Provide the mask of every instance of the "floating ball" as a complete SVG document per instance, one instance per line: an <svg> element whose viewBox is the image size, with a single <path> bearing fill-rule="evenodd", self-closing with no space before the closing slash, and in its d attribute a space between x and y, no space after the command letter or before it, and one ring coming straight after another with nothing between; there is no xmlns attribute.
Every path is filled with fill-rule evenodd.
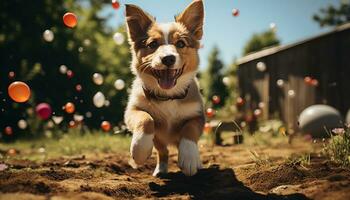
<svg viewBox="0 0 350 200"><path fill-rule="evenodd" d="M309 76L307 76L304 78L304 82L307 84L311 84L312 80L313 79Z"/></svg>
<svg viewBox="0 0 350 200"><path fill-rule="evenodd" d="M125 85L125 82L121 79L117 79L114 84L114 85L117 90L120 90L124 89Z"/></svg>
<svg viewBox="0 0 350 200"><path fill-rule="evenodd" d="M20 129L26 129L28 124L27 125L27 121L23 119L22 119L20 120L19 120L17 124Z"/></svg>
<svg viewBox="0 0 350 200"><path fill-rule="evenodd" d="M74 74L73 71L69 70L68 70L66 74L68 75L66 76L70 79L73 78Z"/></svg>
<svg viewBox="0 0 350 200"><path fill-rule="evenodd" d="M317 87L319 83L317 79L312 79L311 81L311 85Z"/></svg>
<svg viewBox="0 0 350 200"><path fill-rule="evenodd" d="M82 115L75 114L73 117L73 119L77 122L82 122L84 120L84 116Z"/></svg>
<svg viewBox="0 0 350 200"><path fill-rule="evenodd" d="M332 107L327 105L323 105L319 104L320 105L313 105L308 107L301 112L299 116L298 123L299 126L303 133L310 134L315 138L317 138L326 137L330 135L325 131L327 130L331 130L334 128L341 128L343 127L342 118L339 112L339 111Z"/></svg>
<svg viewBox="0 0 350 200"><path fill-rule="evenodd" d="M102 92L98 92L94 95L93 100L93 102L96 107L99 108L103 107L105 103L105 97L103 93Z"/></svg>
<svg viewBox="0 0 350 200"><path fill-rule="evenodd" d="M72 114L70 113L74 113L75 109L75 105L73 103L69 102L65 104L67 105L64 106L64 108L66 112Z"/></svg>
<svg viewBox="0 0 350 200"><path fill-rule="evenodd" d="M204 129L202 130L206 133L210 133L212 129L211 125L209 125L211 124L207 122L204 124Z"/></svg>
<svg viewBox="0 0 350 200"><path fill-rule="evenodd" d="M9 87L8 88L8 93L12 100L13 100L20 103L25 102L30 98L31 92L29 86L25 83L20 81L16 81L16 82L11 83Z"/></svg>
<svg viewBox="0 0 350 200"><path fill-rule="evenodd" d="M120 4L118 0L112 0L112 7L115 9L119 9L120 8Z"/></svg>
<svg viewBox="0 0 350 200"><path fill-rule="evenodd" d="M114 40L117 45L119 45L123 44L125 39L123 34L122 34L118 32L114 34L113 37Z"/></svg>
<svg viewBox="0 0 350 200"><path fill-rule="evenodd" d="M229 77L223 77L222 81L225 86L229 86L231 81Z"/></svg>
<svg viewBox="0 0 350 200"><path fill-rule="evenodd" d="M215 104L219 104L221 101L221 100L220 96L214 95L212 98L213 103Z"/></svg>
<svg viewBox="0 0 350 200"><path fill-rule="evenodd" d="M296 96L294 95L296 95L294 90L288 90L288 96L292 98Z"/></svg>
<svg viewBox="0 0 350 200"><path fill-rule="evenodd" d="M46 42L52 42L54 39L54 33L50 30L45 30L43 33L43 37Z"/></svg>
<svg viewBox="0 0 350 200"><path fill-rule="evenodd" d="M68 69L65 65L61 65L59 68L60 73L62 74L66 74Z"/></svg>
<svg viewBox="0 0 350 200"><path fill-rule="evenodd" d="M75 89L79 92L83 91L82 90L82 86L79 84L78 83L75 87Z"/></svg>
<svg viewBox="0 0 350 200"><path fill-rule="evenodd" d="M283 84L285 83L283 79L278 79L276 83L279 88L281 88L285 85Z"/></svg>
<svg viewBox="0 0 350 200"><path fill-rule="evenodd" d="M69 125L69 128L73 128L77 126L75 125L77 125L75 121L71 120L73 121L70 121L68 125Z"/></svg>
<svg viewBox="0 0 350 200"><path fill-rule="evenodd" d="M212 117L215 115L215 110L212 108L208 108L206 111L206 113L207 117L211 118Z"/></svg>
<svg viewBox="0 0 350 200"><path fill-rule="evenodd" d="M239 10L235 8L232 10L232 15L235 17L239 16Z"/></svg>
<svg viewBox="0 0 350 200"><path fill-rule="evenodd" d="M64 24L68 27L71 28L75 27L77 24L77 17L74 13L68 12L65 15L64 13L63 20Z"/></svg>
<svg viewBox="0 0 350 200"><path fill-rule="evenodd" d="M14 79L15 77L15 72L11 71L8 73L8 78L10 79Z"/></svg>
<svg viewBox="0 0 350 200"><path fill-rule="evenodd" d="M104 80L103 76L99 73L94 73L92 77L93 81L96 85L102 85Z"/></svg>
<svg viewBox="0 0 350 200"><path fill-rule="evenodd" d="M276 31L277 27L275 23L273 22L271 22L269 26L272 31Z"/></svg>
<svg viewBox="0 0 350 200"><path fill-rule="evenodd" d="M8 126L6 127L5 127L4 131L6 135L12 135L13 133L12 127Z"/></svg>
<svg viewBox="0 0 350 200"><path fill-rule="evenodd" d="M17 150L12 148L8 150L7 153L7 154L11 156L15 156L17 154Z"/></svg>
<svg viewBox="0 0 350 200"><path fill-rule="evenodd" d="M255 109L254 111L254 115L257 117L259 117L262 113L261 109Z"/></svg>
<svg viewBox="0 0 350 200"><path fill-rule="evenodd" d="M52 114L52 110L50 105L46 103L41 103L36 106L36 112L39 117L44 120L48 119L51 115Z"/></svg>
<svg viewBox="0 0 350 200"><path fill-rule="evenodd" d="M242 97L238 97L236 101L236 105L239 106L243 106L244 104L244 99Z"/></svg>
<svg viewBox="0 0 350 200"><path fill-rule="evenodd" d="M111 124L107 121L103 121L101 124L101 126L102 130L106 132L110 131L111 127Z"/></svg>
<svg viewBox="0 0 350 200"><path fill-rule="evenodd" d="M61 116L53 116L52 119L53 120L55 124L59 124L63 121L63 117Z"/></svg>
<svg viewBox="0 0 350 200"><path fill-rule="evenodd" d="M259 70L257 71L264 72L266 69L266 64L263 62L258 62L256 66L256 68Z"/></svg>

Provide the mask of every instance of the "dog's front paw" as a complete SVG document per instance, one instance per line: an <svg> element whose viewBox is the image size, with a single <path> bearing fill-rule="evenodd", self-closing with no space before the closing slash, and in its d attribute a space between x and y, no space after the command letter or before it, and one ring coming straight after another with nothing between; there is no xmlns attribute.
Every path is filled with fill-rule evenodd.
<svg viewBox="0 0 350 200"><path fill-rule="evenodd" d="M153 147L153 142L154 134L144 134L134 133L132 139L130 149L131 156L136 165L140 165L144 163L151 155Z"/></svg>
<svg viewBox="0 0 350 200"><path fill-rule="evenodd" d="M179 146L178 163L179 166L183 173L187 176L192 176L196 174L198 170L202 168L202 164L200 158L198 148L196 143L190 140L183 138L180 142Z"/></svg>
<svg viewBox="0 0 350 200"><path fill-rule="evenodd" d="M159 176L163 174L166 174L168 171L168 164L163 162L159 162L161 163L158 163L153 173L153 176Z"/></svg>

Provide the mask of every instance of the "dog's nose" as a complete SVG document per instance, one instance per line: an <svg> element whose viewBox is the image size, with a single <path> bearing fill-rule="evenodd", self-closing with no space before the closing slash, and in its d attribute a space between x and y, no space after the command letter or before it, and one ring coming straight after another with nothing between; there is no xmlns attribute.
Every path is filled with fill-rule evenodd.
<svg viewBox="0 0 350 200"><path fill-rule="evenodd" d="M175 63L176 59L177 58L173 55L170 55L166 56L161 59L162 63L168 67L170 67Z"/></svg>

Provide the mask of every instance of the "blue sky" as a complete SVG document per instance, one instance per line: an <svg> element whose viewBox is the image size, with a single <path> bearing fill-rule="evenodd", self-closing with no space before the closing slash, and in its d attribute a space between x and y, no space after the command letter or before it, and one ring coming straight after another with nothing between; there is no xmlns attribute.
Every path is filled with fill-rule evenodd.
<svg viewBox="0 0 350 200"><path fill-rule="evenodd" d="M225 64L230 64L235 57L241 57L243 46L253 33L261 32L269 28L269 24L273 22L277 25L277 35L284 45L330 30L326 28L320 28L317 23L312 20L312 15L317 12L320 8L331 4L338 5L341 0L205 0L205 19L204 36L202 40L204 48L199 51L201 59L201 69L205 68L207 64L207 57L214 45L218 46L220 50L220 57ZM157 18L157 22L165 22L174 20L174 15L180 13L192 0L120 0L121 4L136 4ZM116 11L109 7L105 12L112 12L113 16L108 20L108 25L113 26L117 26L124 23L124 5ZM239 9L240 13L238 17L233 17L231 13L233 8Z"/></svg>

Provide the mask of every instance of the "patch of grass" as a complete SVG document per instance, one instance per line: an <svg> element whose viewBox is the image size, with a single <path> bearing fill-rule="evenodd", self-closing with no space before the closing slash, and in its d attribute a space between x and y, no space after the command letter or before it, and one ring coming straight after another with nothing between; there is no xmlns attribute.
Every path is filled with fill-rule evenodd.
<svg viewBox="0 0 350 200"><path fill-rule="evenodd" d="M323 149L326 155L330 157L330 159L345 166L350 167L350 126L347 126L349 127L335 129L332 131L334 134L333 136L331 133L331 137L328 143L324 145L324 149Z"/></svg>
<svg viewBox="0 0 350 200"><path fill-rule="evenodd" d="M294 165L299 165L305 168L307 168L304 166L310 165L311 157L309 153L305 154L304 154L300 156L293 156L288 158L286 162L287 164Z"/></svg>
<svg viewBox="0 0 350 200"><path fill-rule="evenodd" d="M76 130L70 130L68 133L64 134L59 138L42 138L34 140L19 140L13 143L0 143L0 149L4 152L0 159L7 159L9 158L6 153L8 149L16 149L19 153L16 154L16 156L11 156L11 158L16 158L33 160L40 161L61 156L69 156L85 154L100 153L114 153L126 151L128 150L130 142L130 137L119 135L113 135L98 131L94 132L89 132L82 134Z"/></svg>
<svg viewBox="0 0 350 200"><path fill-rule="evenodd" d="M253 161L259 166L263 165L267 165L271 163L269 159L269 156L265 154L260 154L255 151L251 150L248 151L251 153Z"/></svg>

